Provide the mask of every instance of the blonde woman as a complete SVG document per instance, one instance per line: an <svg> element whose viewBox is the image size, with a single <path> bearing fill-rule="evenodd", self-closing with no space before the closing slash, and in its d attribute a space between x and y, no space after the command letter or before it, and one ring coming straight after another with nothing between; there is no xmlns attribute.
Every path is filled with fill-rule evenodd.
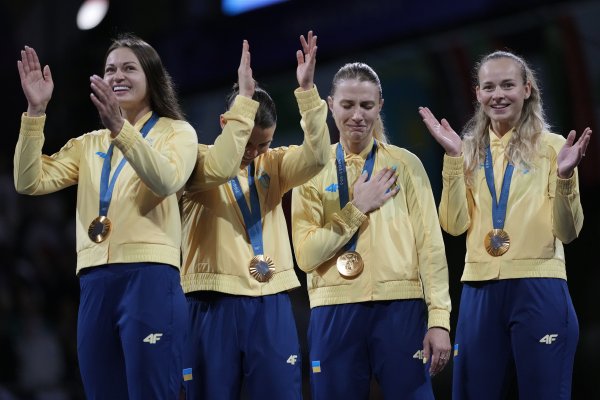
<svg viewBox="0 0 600 400"><path fill-rule="evenodd" d="M504 399L516 372L519 395L521 399L570 399L572 371L578 336L578 324L567 286L563 243L569 243L577 237L583 222L576 168L584 155L592 132L588 127L577 141L574 130L566 138L549 132L543 111L539 88L532 70L522 58L510 52L497 51L483 57L476 67L477 110L459 137L444 118L440 122L428 108L420 108L419 112L430 133L444 147L443 186L439 214L442 229L453 235L466 234L466 256L462 279L463 285L454 347L453 378L453 399Z"/></svg>
<svg viewBox="0 0 600 400"><path fill-rule="evenodd" d="M311 310L308 335L312 399L368 399L372 376L378 381L385 398L434 399L430 376L444 369L450 353L450 301L444 244L431 188L423 165L415 155L406 150L387 143L380 114L384 103L381 84L375 71L366 64L358 62L343 65L334 76L328 104L340 136L339 142L330 147L328 163L321 173L293 191L292 206L293 243L298 266L306 272Z"/></svg>

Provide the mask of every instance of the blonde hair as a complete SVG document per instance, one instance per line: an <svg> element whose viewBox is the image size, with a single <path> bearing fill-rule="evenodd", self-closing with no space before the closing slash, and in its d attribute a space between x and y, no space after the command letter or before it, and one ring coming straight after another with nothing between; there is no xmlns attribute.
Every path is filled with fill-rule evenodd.
<svg viewBox="0 0 600 400"><path fill-rule="evenodd" d="M372 68L366 64L361 62L355 62L351 63L348 63L341 67L333 77L332 86L330 96L333 97L339 83L339 82L347 80L354 80L370 82L374 84L378 87L379 91L380 101L382 98L382 87L378 76ZM385 130L381 113L380 113L374 124L373 131L373 137L378 141L384 143L389 143Z"/></svg>
<svg viewBox="0 0 600 400"><path fill-rule="evenodd" d="M523 84L531 83L531 92L529 97L525 99L520 117L516 124L514 133L507 146L506 156L509 162L516 166L521 166L531 169L534 165L534 160L539 150L539 144L542 131L547 130L548 126L543 109L540 90L534 72L522 58L508 51L495 51L483 57L476 65L474 71L474 80L478 86L478 74L484 64L489 61L504 58L512 59L520 68ZM475 113L464 127L462 132L463 142L463 151L465 163L464 167L467 184L472 184L475 170L484 162L489 141L488 133L491 122L490 118L486 115L481 104L477 102Z"/></svg>

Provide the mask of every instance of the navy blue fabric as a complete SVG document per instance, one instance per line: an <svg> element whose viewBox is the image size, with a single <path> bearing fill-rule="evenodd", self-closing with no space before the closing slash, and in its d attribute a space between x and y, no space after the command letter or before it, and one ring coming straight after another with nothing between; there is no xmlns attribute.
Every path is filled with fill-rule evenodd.
<svg viewBox="0 0 600 400"><path fill-rule="evenodd" d="M302 367L300 347L292 308L289 295L285 293L257 297L237 296L214 292L194 292L186 295L190 313L190 326L188 348L184 358L186 368L191 368L192 379L184 382L187 400L239 400L241 391L246 394L246 398L258 400L271 399L294 400L302 398Z"/></svg>
<svg viewBox="0 0 600 400"><path fill-rule="evenodd" d="M472 282L463 284L455 342L455 351L453 359L453 400L480 399L505 399L511 384L517 375L519 398L531 400L570 399L573 364L579 333L578 323L566 282L562 279L546 278L529 278L492 281L478 283Z"/></svg>
<svg viewBox="0 0 600 400"><path fill-rule="evenodd" d="M427 330L427 311L424 300L407 300L381 301L314 307L311 311L308 334L312 399L317 400L331 399L364 400L369 398L371 376L376 378L385 399L424 400L434 400L433 392L429 373L429 363L423 364L422 356L423 340ZM318 370L313 366L318 363Z"/></svg>
<svg viewBox="0 0 600 400"><path fill-rule="evenodd" d="M87 400L127 400L164 400L177 399L181 386L181 375L188 317L187 308L178 270L166 264L148 263L125 263L84 269L80 275L81 294L79 311L77 343L80 371Z"/></svg>

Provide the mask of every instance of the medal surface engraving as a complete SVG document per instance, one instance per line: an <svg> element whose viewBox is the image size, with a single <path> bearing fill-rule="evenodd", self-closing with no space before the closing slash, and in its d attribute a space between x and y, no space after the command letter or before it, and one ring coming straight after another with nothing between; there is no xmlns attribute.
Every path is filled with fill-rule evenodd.
<svg viewBox="0 0 600 400"><path fill-rule="evenodd" d="M340 274L345 277L354 277L360 274L364 268L364 264L362 258L358 252L352 251L348 251L338 257L336 263L337 269Z"/></svg>
<svg viewBox="0 0 600 400"><path fill-rule="evenodd" d="M495 257L500 256L507 252L510 247L510 239L506 231L502 229L493 229L484 237L484 245L487 252L491 255Z"/></svg>
<svg viewBox="0 0 600 400"><path fill-rule="evenodd" d="M261 282L265 282L269 281L272 277L275 270L275 266L273 261L270 257L263 255L257 255L252 258L249 265L249 269L250 273L257 281Z"/></svg>

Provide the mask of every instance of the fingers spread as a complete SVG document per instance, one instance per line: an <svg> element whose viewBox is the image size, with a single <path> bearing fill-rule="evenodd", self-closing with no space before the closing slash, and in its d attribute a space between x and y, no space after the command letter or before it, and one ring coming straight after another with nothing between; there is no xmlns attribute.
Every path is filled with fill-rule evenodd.
<svg viewBox="0 0 600 400"><path fill-rule="evenodd" d="M308 53L309 51L309 45L307 41L304 36L305 35L301 35L300 38L301 45L304 53Z"/></svg>

